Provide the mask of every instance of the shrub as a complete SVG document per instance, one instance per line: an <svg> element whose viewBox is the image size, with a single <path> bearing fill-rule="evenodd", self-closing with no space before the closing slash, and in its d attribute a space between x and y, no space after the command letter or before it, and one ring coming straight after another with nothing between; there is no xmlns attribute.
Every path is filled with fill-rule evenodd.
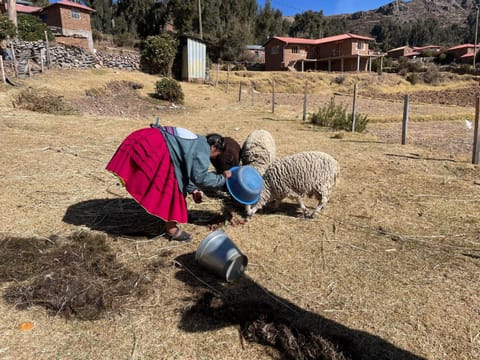
<svg viewBox="0 0 480 360"><path fill-rule="evenodd" d="M344 75L340 75L336 77L335 77L334 81L337 85L341 85L345 82L346 78L346 76Z"/></svg>
<svg viewBox="0 0 480 360"><path fill-rule="evenodd" d="M121 47L129 47L134 48L137 44L138 41L136 36L134 35L136 34L128 33L121 33L113 36L113 42L116 46Z"/></svg>
<svg viewBox="0 0 480 360"><path fill-rule="evenodd" d="M418 74L414 72L415 73L408 73L405 78L405 79L413 85L415 85L419 82L419 78Z"/></svg>
<svg viewBox="0 0 480 360"><path fill-rule="evenodd" d="M45 31L47 31L47 36L49 40L54 40L54 37L51 31L46 24L41 21L38 17L32 15L26 14L18 14L18 35L21 40L30 41L45 40Z"/></svg>
<svg viewBox="0 0 480 360"><path fill-rule="evenodd" d="M0 41L9 38L14 38L16 35L16 30L15 26L12 21L9 20L7 16L0 15Z"/></svg>
<svg viewBox="0 0 480 360"><path fill-rule="evenodd" d="M184 98L184 94L180 85L177 81L171 78L164 78L156 82L155 87L156 85L156 94L155 92L156 97L160 99L165 100L176 103L183 104Z"/></svg>
<svg viewBox="0 0 480 360"><path fill-rule="evenodd" d="M174 61L177 49L177 41L172 36L167 33L155 36L148 36L143 45L141 56L141 65L142 69L148 72L163 75L161 76L171 77L173 61Z"/></svg>
<svg viewBox="0 0 480 360"><path fill-rule="evenodd" d="M441 77L437 67L434 65L430 65L427 69L427 70L423 75L423 81L428 84L436 85L440 83L441 81Z"/></svg>
<svg viewBox="0 0 480 360"><path fill-rule="evenodd" d="M32 88L28 88L21 91L16 98L15 104L21 108L32 111L44 113L59 114L64 114L64 115L77 113L77 111L60 96L53 94L48 90L37 90Z"/></svg>
<svg viewBox="0 0 480 360"><path fill-rule="evenodd" d="M352 131L352 113L347 112L347 107L340 104L335 104L333 97L327 106L319 107L319 111L310 115L310 121L314 124L325 127L329 127L338 130ZM355 117L355 132L363 132L366 128L368 121L368 116L357 113Z"/></svg>

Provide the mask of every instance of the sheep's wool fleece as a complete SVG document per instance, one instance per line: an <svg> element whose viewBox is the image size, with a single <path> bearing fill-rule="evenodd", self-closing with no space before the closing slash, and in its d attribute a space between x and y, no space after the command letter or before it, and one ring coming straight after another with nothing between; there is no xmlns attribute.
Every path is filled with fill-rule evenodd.
<svg viewBox="0 0 480 360"><path fill-rule="evenodd" d="M302 152L296 154L284 157L275 161L269 166L264 175L265 188L256 206L257 207L265 205L269 201L276 199L280 200L293 195L308 196L315 192L322 193L327 196L331 189L336 183L340 170L339 164L331 155L321 152Z"/></svg>
<svg viewBox="0 0 480 360"><path fill-rule="evenodd" d="M241 158L242 165L250 165L254 167L263 175L267 167L275 160L276 154L276 147L274 139L270 132L261 129L252 131L247 137L242 147Z"/></svg>

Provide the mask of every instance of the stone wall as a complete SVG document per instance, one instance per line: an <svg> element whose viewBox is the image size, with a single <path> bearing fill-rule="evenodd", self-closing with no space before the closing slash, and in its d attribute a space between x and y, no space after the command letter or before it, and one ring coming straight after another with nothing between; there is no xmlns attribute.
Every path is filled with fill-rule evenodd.
<svg viewBox="0 0 480 360"><path fill-rule="evenodd" d="M99 68L103 67L114 68L129 70L139 70L140 66L140 54L133 54L130 52L127 54L113 55L108 53L98 52L91 52L78 47L52 42L48 44L48 53L45 41L27 42L14 40L12 43L18 65L20 71L23 65L29 62L39 68L43 62L44 67L65 68ZM7 49L12 49L9 44Z"/></svg>

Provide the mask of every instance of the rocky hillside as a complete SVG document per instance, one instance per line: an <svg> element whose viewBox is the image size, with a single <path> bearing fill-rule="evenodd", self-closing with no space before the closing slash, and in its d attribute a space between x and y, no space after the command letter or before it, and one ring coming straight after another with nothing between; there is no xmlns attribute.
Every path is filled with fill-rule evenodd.
<svg viewBox="0 0 480 360"><path fill-rule="evenodd" d="M415 22L421 19L435 18L446 24L455 23L461 25L466 24L468 16L475 11L475 4L477 0L412 0L408 1L402 0L397 0L373 10L357 12L352 14L346 14L330 16L329 19L336 19L346 21L348 32L364 35L369 35L374 25L379 23L383 19L389 18L402 23Z"/></svg>

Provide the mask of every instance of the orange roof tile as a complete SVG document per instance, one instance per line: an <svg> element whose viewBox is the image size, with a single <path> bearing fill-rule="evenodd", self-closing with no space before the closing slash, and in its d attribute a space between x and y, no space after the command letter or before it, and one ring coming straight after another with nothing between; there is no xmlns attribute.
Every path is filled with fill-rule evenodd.
<svg viewBox="0 0 480 360"><path fill-rule="evenodd" d="M313 45L320 44L337 41L351 39L349 38L368 41L373 41L376 39L369 37L348 33L344 34L338 35L317 39L310 39L290 37L282 37L276 36L270 39L276 39L286 43L296 44ZM267 42L271 40L269 39Z"/></svg>
<svg viewBox="0 0 480 360"><path fill-rule="evenodd" d="M460 45L459 45L452 47L448 49L447 50L447 51L459 49L468 48L473 48L476 46L473 44L462 44Z"/></svg>
<svg viewBox="0 0 480 360"><path fill-rule="evenodd" d="M85 10L91 12L96 12L96 10L81 4L66 0L58 0L57 2L47 5L49 6L44 7L44 9L47 8L57 5L61 5L68 6L76 8Z"/></svg>
<svg viewBox="0 0 480 360"><path fill-rule="evenodd" d="M15 8L18 13L34 13L41 10L41 8L40 7L30 6L20 4L16 4ZM5 10L8 10L8 4L6 3L4 4Z"/></svg>

